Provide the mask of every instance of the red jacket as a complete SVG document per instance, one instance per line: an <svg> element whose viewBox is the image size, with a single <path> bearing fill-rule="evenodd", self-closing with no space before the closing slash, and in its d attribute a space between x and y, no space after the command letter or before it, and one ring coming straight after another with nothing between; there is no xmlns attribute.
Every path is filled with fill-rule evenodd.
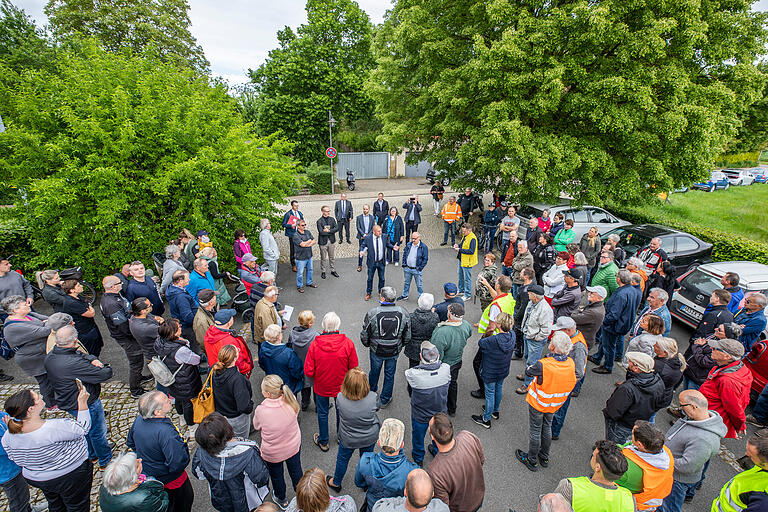
<svg viewBox="0 0 768 512"><path fill-rule="evenodd" d="M709 409L719 413L728 429L725 438L735 438L737 433L745 430L745 410L750 401L750 390L753 378L749 369L739 360L722 367L716 367L711 370L699 390L707 399L709 403Z"/></svg>
<svg viewBox="0 0 768 512"><path fill-rule="evenodd" d="M242 374L249 378L252 370L254 366L252 356L249 348L242 337L233 335L230 331L220 329L217 325L212 325L205 334L204 341L204 346L209 363L211 367L218 361L218 352L224 346L230 344L236 346L239 351L239 355L235 365Z"/></svg>
<svg viewBox="0 0 768 512"><path fill-rule="evenodd" d="M325 397L336 397L340 391L346 372L350 369L358 366L358 359L354 343L346 336L337 332L330 332L316 336L314 340L309 346L304 366L304 372L306 376L314 379L314 391L317 395Z"/></svg>

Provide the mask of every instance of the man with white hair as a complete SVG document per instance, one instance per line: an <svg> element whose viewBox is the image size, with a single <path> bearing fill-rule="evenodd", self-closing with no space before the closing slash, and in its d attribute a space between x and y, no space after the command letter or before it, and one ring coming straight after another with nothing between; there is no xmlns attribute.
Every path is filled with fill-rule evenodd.
<svg viewBox="0 0 768 512"><path fill-rule="evenodd" d="M103 512L114 512L126 510L135 510L136 504L141 504L142 510L161 512L165 512L168 508L169 499L162 483L150 476L141 482L139 479L143 472L142 462L134 452L126 452L118 455L113 459L104 471L102 483L99 493L99 506Z"/></svg>
<svg viewBox="0 0 768 512"><path fill-rule="evenodd" d="M614 233L612 233L607 236L607 240L611 243L613 247L614 257L614 261L620 269L623 263L626 258L626 253L624 249L619 246L620 242L620 236Z"/></svg>
<svg viewBox="0 0 768 512"><path fill-rule="evenodd" d="M618 287L615 292L611 294L605 305L606 314L601 327L601 341L599 350L595 356L589 359L597 364L604 360L602 365L592 369L594 373L611 375L616 358L620 358L623 351L623 338L630 330L633 324L633 320L641 297L631 286L631 273L624 268L616 274L616 280Z"/></svg>
<svg viewBox="0 0 768 512"><path fill-rule="evenodd" d="M269 271L273 272L276 278L278 271L278 261L280 256L280 252L271 230L271 224L269 219L263 218L260 223L261 230L259 236L259 240L262 247L263 257L265 261L265 265Z"/></svg>
<svg viewBox="0 0 768 512"><path fill-rule="evenodd" d="M242 263L240 268L238 268L238 273L246 288L246 292L250 292L249 288L260 282L261 270L258 265L256 257L251 253L244 253L241 259Z"/></svg>
<svg viewBox="0 0 768 512"><path fill-rule="evenodd" d="M630 334L631 338L643 333L644 331L641 326L643 317L650 315L655 315L659 317L664 321L665 331L661 334L667 338L671 330L671 316L667 304L669 297L668 293L664 290L660 288L652 288L648 294L646 306L640 312L637 316L636 320Z"/></svg>
<svg viewBox="0 0 768 512"><path fill-rule="evenodd" d="M749 293L746 297L742 308L738 310L734 316L734 322L742 327L742 333L738 340L744 345L746 351L751 350L753 344L758 340L766 326L766 317L764 311L768 302L766 296L761 293Z"/></svg>
<svg viewBox="0 0 768 512"><path fill-rule="evenodd" d="M537 471L539 464L544 468L549 467L549 453L551 442L551 427L554 414L564 403L577 382L575 361L567 356L573 348L573 344L569 336L561 331L555 331L549 343L549 349L552 355L535 362L525 370L526 377L530 379L526 399L529 415L529 444L527 453L517 448L515 452L517 459L531 471Z"/></svg>
<svg viewBox="0 0 768 512"><path fill-rule="evenodd" d="M274 286L270 286L265 289L264 296L254 307L253 328L253 335L254 341L260 345L264 340L264 331L268 325L276 324L282 328L285 328L282 318L276 308L279 292L278 288Z"/></svg>
<svg viewBox="0 0 768 512"><path fill-rule="evenodd" d="M86 436L91 459L98 458L99 467L105 468L113 457L107 438L107 429L103 406L100 397L101 383L110 379L113 374L112 369L105 365L94 356L77 352L77 331L73 325L66 325L56 331L56 345L45 360L45 369L54 392L55 405L77 418L79 386L75 379L80 380L89 393L88 406L91 417L91 427Z"/></svg>
<svg viewBox="0 0 768 512"><path fill-rule="evenodd" d="M654 272L661 262L669 259L667 253L661 248L662 244L661 238L655 236L649 243L649 244L639 250L636 255L645 265L646 269L646 272Z"/></svg>
<svg viewBox="0 0 768 512"><path fill-rule="evenodd" d="M428 250L427 245L421 242L421 234L414 230L410 235L410 242L407 243L404 249L402 259L402 265L404 276L404 285L402 295L397 298L397 300L407 300L409 295L411 280L415 280L418 293L420 295L424 293L422 282L422 273L428 262Z"/></svg>

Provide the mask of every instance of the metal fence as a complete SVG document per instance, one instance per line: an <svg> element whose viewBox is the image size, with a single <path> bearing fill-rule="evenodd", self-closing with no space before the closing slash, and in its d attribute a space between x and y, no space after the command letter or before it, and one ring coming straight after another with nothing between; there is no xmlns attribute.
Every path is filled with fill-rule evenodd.
<svg viewBox="0 0 768 512"><path fill-rule="evenodd" d="M356 179L385 178L389 177L389 152L349 152L347 153L338 153L338 162L336 165L338 178L342 180L346 179L347 168L353 171Z"/></svg>

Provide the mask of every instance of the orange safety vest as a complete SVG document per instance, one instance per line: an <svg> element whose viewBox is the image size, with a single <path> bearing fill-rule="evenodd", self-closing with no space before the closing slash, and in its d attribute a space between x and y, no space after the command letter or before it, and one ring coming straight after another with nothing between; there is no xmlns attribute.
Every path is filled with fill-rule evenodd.
<svg viewBox="0 0 768 512"><path fill-rule="evenodd" d="M564 361L559 361L552 357L547 357L540 360L543 368L542 385L537 384L538 377L534 378L529 385L526 399L527 403L537 410L544 413L554 413L563 405L576 384L575 363L572 358L568 358Z"/></svg>
<svg viewBox="0 0 768 512"><path fill-rule="evenodd" d="M441 215L442 219L450 223L451 223L462 218L461 210L459 205L456 201L451 207L450 201L443 206Z"/></svg>
<svg viewBox="0 0 768 512"><path fill-rule="evenodd" d="M673 484L674 462L674 458L667 446L663 446L663 450L667 453L670 463L667 469L660 469L649 464L627 446L622 451L626 458L638 465L643 471L643 489L640 493L634 494L635 499L637 503L638 510L654 510L660 506L665 498L670 494Z"/></svg>

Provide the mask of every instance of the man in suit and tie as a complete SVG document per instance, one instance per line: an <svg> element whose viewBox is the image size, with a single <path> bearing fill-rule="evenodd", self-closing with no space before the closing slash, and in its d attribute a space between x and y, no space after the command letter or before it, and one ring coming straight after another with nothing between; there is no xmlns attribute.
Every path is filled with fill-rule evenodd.
<svg viewBox="0 0 768 512"><path fill-rule="evenodd" d="M346 240L348 244L351 244L350 237L350 222L353 218L353 209L351 201L347 200L346 194L342 193L340 197L340 200L335 203L334 211L334 215L338 223L339 243L341 245L343 241L343 234L345 228L346 230Z"/></svg>
<svg viewBox="0 0 768 512"><path fill-rule="evenodd" d="M389 248L396 251L400 249L398 244L393 245L386 237L382 236L382 228L378 225L373 225L371 236L367 236L363 239L362 248L358 256L366 255L366 264L368 271L365 301L370 300L372 289L374 274L378 271L378 292L385 286L385 277L384 279L386 249Z"/></svg>
<svg viewBox="0 0 768 512"><path fill-rule="evenodd" d="M419 203L417 194L410 197L409 201L403 204L403 208L405 211L403 218L405 222L405 240L409 240L411 232L416 232L421 221L420 214L422 210L422 205Z"/></svg>
<svg viewBox="0 0 768 512"><path fill-rule="evenodd" d="M359 242L359 251L363 251L364 240L371 234L373 226L375 225L375 217L371 214L369 205L365 204L363 207L363 214L356 217L356 230L357 232L356 237ZM362 252L358 259L358 264L357 271L361 273L362 267Z"/></svg>
<svg viewBox="0 0 768 512"><path fill-rule="evenodd" d="M379 226L383 226L385 220L389 214L389 206L388 202L384 198L384 194L379 192L377 201L373 204L373 214L376 219L376 221Z"/></svg>

